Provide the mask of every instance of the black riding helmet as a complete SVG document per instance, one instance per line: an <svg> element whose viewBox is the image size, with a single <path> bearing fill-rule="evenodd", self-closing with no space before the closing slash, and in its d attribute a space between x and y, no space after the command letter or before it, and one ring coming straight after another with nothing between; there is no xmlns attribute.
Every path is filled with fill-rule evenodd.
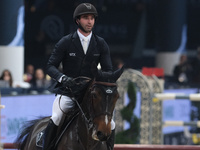
<svg viewBox="0 0 200 150"><path fill-rule="evenodd" d="M95 18L96 21L98 14L96 9L92 4L88 3L83 3L79 5L78 5L75 10L73 15L73 19L76 24L77 24L76 21L77 18L82 15L87 14L93 14Z"/></svg>

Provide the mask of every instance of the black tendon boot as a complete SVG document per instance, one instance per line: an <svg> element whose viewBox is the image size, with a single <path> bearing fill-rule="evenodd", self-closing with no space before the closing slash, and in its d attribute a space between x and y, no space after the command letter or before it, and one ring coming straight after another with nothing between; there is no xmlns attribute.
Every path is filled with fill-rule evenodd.
<svg viewBox="0 0 200 150"><path fill-rule="evenodd" d="M113 150L114 148L115 134L115 130L116 129L112 130L111 134L107 141L106 140L108 150Z"/></svg>
<svg viewBox="0 0 200 150"><path fill-rule="evenodd" d="M42 150L53 150L54 146L55 143L51 143L53 142L56 135L57 129L58 128L53 122L51 118L46 128L44 133L43 148Z"/></svg>

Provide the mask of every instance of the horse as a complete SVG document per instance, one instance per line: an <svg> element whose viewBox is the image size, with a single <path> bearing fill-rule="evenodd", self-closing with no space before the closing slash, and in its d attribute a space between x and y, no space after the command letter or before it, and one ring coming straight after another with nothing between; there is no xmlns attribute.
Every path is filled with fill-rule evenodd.
<svg viewBox="0 0 200 150"><path fill-rule="evenodd" d="M111 121L116 102L119 97L119 94L117 90L117 86L116 82L123 72L123 68L117 70L113 72L105 72L99 71L96 67L96 70L93 69L94 79L90 80L83 98L81 103L75 100L77 104L78 108L70 119L70 123L66 124L63 128L61 126L56 139L55 146L54 150L108 150L106 142L111 134ZM16 140L16 145L18 146L18 150L42 150L42 147L37 146L36 143L38 133L45 129L49 121L50 117L44 117L29 121L29 122L24 125ZM74 110L71 111L74 112Z"/></svg>

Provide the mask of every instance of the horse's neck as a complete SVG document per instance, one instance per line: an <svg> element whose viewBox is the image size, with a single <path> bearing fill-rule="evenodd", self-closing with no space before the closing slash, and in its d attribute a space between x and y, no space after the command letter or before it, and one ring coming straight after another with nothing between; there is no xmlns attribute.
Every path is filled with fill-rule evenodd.
<svg viewBox="0 0 200 150"><path fill-rule="evenodd" d="M93 145L94 146L96 142L92 137L92 129L89 124L90 116L89 106L88 108L90 102L89 97L90 99L90 94L91 93L87 92L83 99L81 107L83 111L84 115L83 115L81 111L80 112L77 124L78 125L77 128L78 131L77 131L79 138L81 142L84 147L88 147L86 148L89 149L89 147Z"/></svg>
<svg viewBox="0 0 200 150"><path fill-rule="evenodd" d="M89 123L89 119L91 119L90 116L90 107L87 107L91 105L90 102L90 89L92 85L92 83L91 83L88 88L83 98L81 105L82 110L84 114L84 116L80 110L79 115L77 122L78 120L77 125L77 131L78 137L83 146L87 149L95 149L92 147L96 147L97 145L97 141L95 141L92 137L92 132L93 132L91 127L88 126L90 126Z"/></svg>
<svg viewBox="0 0 200 150"><path fill-rule="evenodd" d="M90 118L89 109L88 105L90 105L89 102L89 97L90 95L88 91L85 95L81 104L81 106L82 112L80 109L79 114L78 124L82 124L79 126L80 130L84 127L85 130L88 130L88 122Z"/></svg>
<svg viewBox="0 0 200 150"><path fill-rule="evenodd" d="M91 117L89 115L89 109L88 105L91 105L89 104L90 100L89 102L90 94L89 90L90 88L90 87L89 87L86 92L83 98L81 105L81 107L83 111L87 118Z"/></svg>
<svg viewBox="0 0 200 150"><path fill-rule="evenodd" d="M94 142L94 140L92 138L92 131L93 130L89 129L89 127L88 123L82 115L80 112L77 124L77 131L78 137L81 143L84 147L88 149L89 145L91 145L90 143Z"/></svg>

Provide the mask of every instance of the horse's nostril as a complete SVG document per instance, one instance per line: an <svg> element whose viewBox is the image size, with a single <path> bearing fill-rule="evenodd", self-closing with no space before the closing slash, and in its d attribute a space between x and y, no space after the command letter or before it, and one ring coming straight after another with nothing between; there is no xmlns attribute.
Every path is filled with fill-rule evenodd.
<svg viewBox="0 0 200 150"><path fill-rule="evenodd" d="M103 133L100 131L98 131L97 134L98 139L101 141L103 141L105 137Z"/></svg>
<svg viewBox="0 0 200 150"><path fill-rule="evenodd" d="M103 137L103 133L100 131L98 131L97 134L98 138Z"/></svg>
<svg viewBox="0 0 200 150"><path fill-rule="evenodd" d="M99 131L98 130L97 135L98 139L101 141L107 141L108 137L109 136L106 136L103 132Z"/></svg>

